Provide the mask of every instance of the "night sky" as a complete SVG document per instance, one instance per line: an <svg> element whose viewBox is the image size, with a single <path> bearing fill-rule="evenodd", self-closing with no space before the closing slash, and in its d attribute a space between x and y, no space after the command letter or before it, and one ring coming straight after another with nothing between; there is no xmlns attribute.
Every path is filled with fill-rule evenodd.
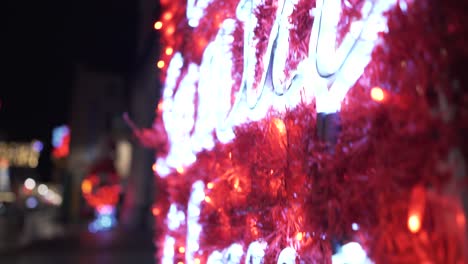
<svg viewBox="0 0 468 264"><path fill-rule="evenodd" d="M92 70L118 73L125 76L132 72L135 64L135 53L137 41L137 7L138 1L130 0L86 0L16 1L10 0L2 4L3 17L7 19L2 24L2 43L1 60L3 71L0 92L0 141L19 141L28 142L34 139L38 139L45 143L37 171L43 180L49 179L52 166L50 158L52 129L58 125L69 124L70 113L74 83L74 72L77 64L81 64Z"/></svg>
<svg viewBox="0 0 468 264"><path fill-rule="evenodd" d="M98 71L110 71L125 74L131 71L135 55L137 31L137 1L129 0L31 1L6 1L2 5L3 15L6 19L2 26L2 51L3 81L0 90L0 139L6 140L27 141L36 138L45 141L50 140L52 128L68 122L73 84L74 69L78 62Z"/></svg>

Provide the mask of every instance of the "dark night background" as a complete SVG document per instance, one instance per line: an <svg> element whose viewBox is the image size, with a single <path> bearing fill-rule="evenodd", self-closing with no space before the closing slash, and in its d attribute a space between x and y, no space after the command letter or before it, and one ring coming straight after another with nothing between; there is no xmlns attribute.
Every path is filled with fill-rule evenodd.
<svg viewBox="0 0 468 264"><path fill-rule="evenodd" d="M0 140L17 141L29 141L36 138L46 143L42 158L50 155L50 140L53 127L68 123L70 116L70 108L75 68L77 63L84 64L99 71L115 72L124 75L131 75L138 63L135 57L137 41L137 1L127 0L85 0L63 1L53 0L51 1L7 1L2 7L6 21L4 25L2 40L5 46L2 50L3 83L0 89L0 132ZM50 166L47 161L41 163L39 170L41 174L46 174Z"/></svg>
<svg viewBox="0 0 468 264"><path fill-rule="evenodd" d="M154 119L154 108L158 100L159 84L155 64L159 54L158 33L152 28L160 12L158 0L70 0L20 1L9 0L2 2L1 49L2 82L0 88L0 141L11 157L20 158L18 143L27 143L39 139L43 144L37 166L16 164L0 156L0 220L0 263L84 263L88 264L99 263L154 263L154 245L152 241L153 216L150 209L153 201L153 177L154 150L146 149L136 140L132 131L122 117L126 112L138 127L150 127ZM118 218L99 222L96 217L100 212L87 202L82 192L82 184L94 169L105 182L108 175L119 175L114 184L120 186L112 215ZM58 149L63 152L52 152L52 133L54 128L67 124L71 131L69 144L63 143ZM112 228L99 234L92 230ZM45 193L40 191L42 185L46 187ZM32 181L34 186L25 184Z"/></svg>

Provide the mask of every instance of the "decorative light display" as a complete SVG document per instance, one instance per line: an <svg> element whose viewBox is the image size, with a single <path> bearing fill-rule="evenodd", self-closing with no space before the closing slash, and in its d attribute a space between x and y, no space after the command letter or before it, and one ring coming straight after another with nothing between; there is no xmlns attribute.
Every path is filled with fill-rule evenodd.
<svg viewBox="0 0 468 264"><path fill-rule="evenodd" d="M106 206L101 206L97 208L96 213L96 217L88 226L88 230L93 233L97 233L96 232L108 230L112 228L117 224L117 220L115 214L115 206L104 205Z"/></svg>
<svg viewBox="0 0 468 264"><path fill-rule="evenodd" d="M115 206L118 202L120 190L120 186L118 182L118 176L114 174L115 175L106 175L104 176L97 173L91 173L82 181L81 185L81 189L83 196L88 204L92 207L98 209L103 206Z"/></svg>
<svg viewBox="0 0 468 264"><path fill-rule="evenodd" d="M356 263L467 263L466 222L461 197L467 183L464 158L468 155L468 142L463 136L468 129L468 94L464 89L468 82L461 70L466 66L468 26L463 20L466 4L456 0L374 0L287 0L229 0L163 1L164 12L154 28L161 31L163 48L157 67L161 69L164 88L153 129L135 130L144 145L158 149L156 162L153 166L159 191L152 211L156 218L156 234L160 263Z"/></svg>
<svg viewBox="0 0 468 264"><path fill-rule="evenodd" d="M8 161L10 167L19 167L36 168L38 164L40 154L42 150L43 146L42 142L36 140L27 143L11 142L0 142L0 159L4 159Z"/></svg>
<svg viewBox="0 0 468 264"><path fill-rule="evenodd" d="M84 198L88 205L95 209L95 218L88 226L88 230L93 233L110 229L116 225L117 221L115 214L116 210L115 209L119 199L121 189L120 184L120 180L115 168L114 168L112 160L105 159L96 163L90 170L88 175L83 180L81 184L81 190Z"/></svg>
<svg viewBox="0 0 468 264"><path fill-rule="evenodd" d="M52 141L53 149L52 153L53 157L58 159L67 157L69 153L70 137L70 130L68 126L67 125L63 125L57 127L53 129L52 136Z"/></svg>
<svg viewBox="0 0 468 264"><path fill-rule="evenodd" d="M24 186L26 189L31 191L32 190L36 187L36 182L35 180L31 178L27 178L24 183Z"/></svg>

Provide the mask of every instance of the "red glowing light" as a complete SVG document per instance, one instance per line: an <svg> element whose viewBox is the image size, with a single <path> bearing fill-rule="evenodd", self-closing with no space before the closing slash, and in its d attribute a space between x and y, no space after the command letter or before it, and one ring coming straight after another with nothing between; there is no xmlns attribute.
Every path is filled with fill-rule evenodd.
<svg viewBox="0 0 468 264"><path fill-rule="evenodd" d="M163 18L165 20L169 20L173 17L173 13L169 12L165 12L167 13L164 13Z"/></svg>
<svg viewBox="0 0 468 264"><path fill-rule="evenodd" d="M152 213L154 216L158 216L160 213L160 209L158 207L154 207L153 209L152 207Z"/></svg>
<svg viewBox="0 0 468 264"><path fill-rule="evenodd" d="M464 227L466 222L465 216L462 212L458 212L456 216L456 220L457 224L461 227Z"/></svg>
<svg viewBox="0 0 468 264"><path fill-rule="evenodd" d="M175 27L172 25L168 27L166 31L166 34L171 35L175 32Z"/></svg>
<svg viewBox="0 0 468 264"><path fill-rule="evenodd" d="M83 180L81 184L81 188L83 196L87 203L87 204L96 209L105 206L114 206L118 203L120 190L119 177L114 171L104 167L108 166L107 162L103 162L96 165L91 171Z"/></svg>

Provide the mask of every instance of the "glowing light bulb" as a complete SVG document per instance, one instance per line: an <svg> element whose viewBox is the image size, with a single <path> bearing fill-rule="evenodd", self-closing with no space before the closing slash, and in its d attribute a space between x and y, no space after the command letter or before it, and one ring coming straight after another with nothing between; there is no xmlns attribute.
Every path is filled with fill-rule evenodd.
<svg viewBox="0 0 468 264"><path fill-rule="evenodd" d="M408 228L412 233L416 233L420 230L421 226L421 221L419 217L420 216L415 215L411 215L408 219Z"/></svg>
<svg viewBox="0 0 468 264"><path fill-rule="evenodd" d="M167 49L166 47L165 54L168 55L172 55L173 53L173 48L169 47Z"/></svg>
<svg viewBox="0 0 468 264"><path fill-rule="evenodd" d="M164 101L160 101L157 106L157 112L162 112L164 109Z"/></svg>
<svg viewBox="0 0 468 264"><path fill-rule="evenodd" d="M180 251L178 252L182 254L185 253L185 247L181 247L183 246L179 247L178 251Z"/></svg>
<svg viewBox="0 0 468 264"><path fill-rule="evenodd" d="M371 98L375 101L380 102L384 100L385 99L385 95L382 89L378 87L375 87L371 89L371 94L370 92Z"/></svg>
<svg viewBox="0 0 468 264"><path fill-rule="evenodd" d="M171 12L166 12L165 14L164 12L163 19L165 20L169 20L173 17L173 13Z"/></svg>
<svg viewBox="0 0 468 264"><path fill-rule="evenodd" d="M175 31L175 27L172 25L168 27L166 31L167 36L168 35L172 35Z"/></svg>
<svg viewBox="0 0 468 264"><path fill-rule="evenodd" d="M184 264L184 262L180 261L176 264Z"/></svg>
<svg viewBox="0 0 468 264"><path fill-rule="evenodd" d="M152 214L155 216L158 216L160 213L160 209L158 207L154 207L152 210Z"/></svg>
<svg viewBox="0 0 468 264"><path fill-rule="evenodd" d="M296 240L299 241L303 240L304 236L303 232L298 232L295 237Z"/></svg>
<svg viewBox="0 0 468 264"><path fill-rule="evenodd" d="M210 203L212 201L210 197L208 196L207 196L204 198L205 202Z"/></svg>
<svg viewBox="0 0 468 264"><path fill-rule="evenodd" d="M215 185L211 182L210 181L207 185L208 190L209 189L212 189L214 186Z"/></svg>
<svg viewBox="0 0 468 264"><path fill-rule="evenodd" d="M421 228L422 223L425 209L426 199L426 191L424 187L425 186L417 185L412 189L408 211L408 218L407 225L409 230L413 233L417 233Z"/></svg>
<svg viewBox="0 0 468 264"><path fill-rule="evenodd" d="M235 177L233 186L235 190L238 190L239 188L240 182L239 184L239 180L240 179L236 178Z"/></svg>
<svg viewBox="0 0 468 264"><path fill-rule="evenodd" d="M157 67L160 69L164 67L165 66L165 62L163 60L159 60L157 63Z"/></svg>
<svg viewBox="0 0 468 264"><path fill-rule="evenodd" d="M163 24L161 21L158 21L154 23L154 29L159 30L162 28Z"/></svg>
<svg viewBox="0 0 468 264"><path fill-rule="evenodd" d="M83 180L81 188L81 189L84 194L88 194L91 193L93 185L92 187L92 185L91 181L87 179Z"/></svg>
<svg viewBox="0 0 468 264"><path fill-rule="evenodd" d="M286 131L286 129L285 125L283 121L277 118L273 118L273 122L276 127L277 128L279 133L282 135L284 135Z"/></svg>
<svg viewBox="0 0 468 264"><path fill-rule="evenodd" d="M184 173L184 168L183 167L179 167L175 170L180 174Z"/></svg>
<svg viewBox="0 0 468 264"><path fill-rule="evenodd" d="M202 261L198 258L195 258L194 261L195 264L200 264L201 262Z"/></svg>
<svg viewBox="0 0 468 264"><path fill-rule="evenodd" d="M154 172L158 171L157 170L157 165L155 162L152 166L153 173Z"/></svg>

